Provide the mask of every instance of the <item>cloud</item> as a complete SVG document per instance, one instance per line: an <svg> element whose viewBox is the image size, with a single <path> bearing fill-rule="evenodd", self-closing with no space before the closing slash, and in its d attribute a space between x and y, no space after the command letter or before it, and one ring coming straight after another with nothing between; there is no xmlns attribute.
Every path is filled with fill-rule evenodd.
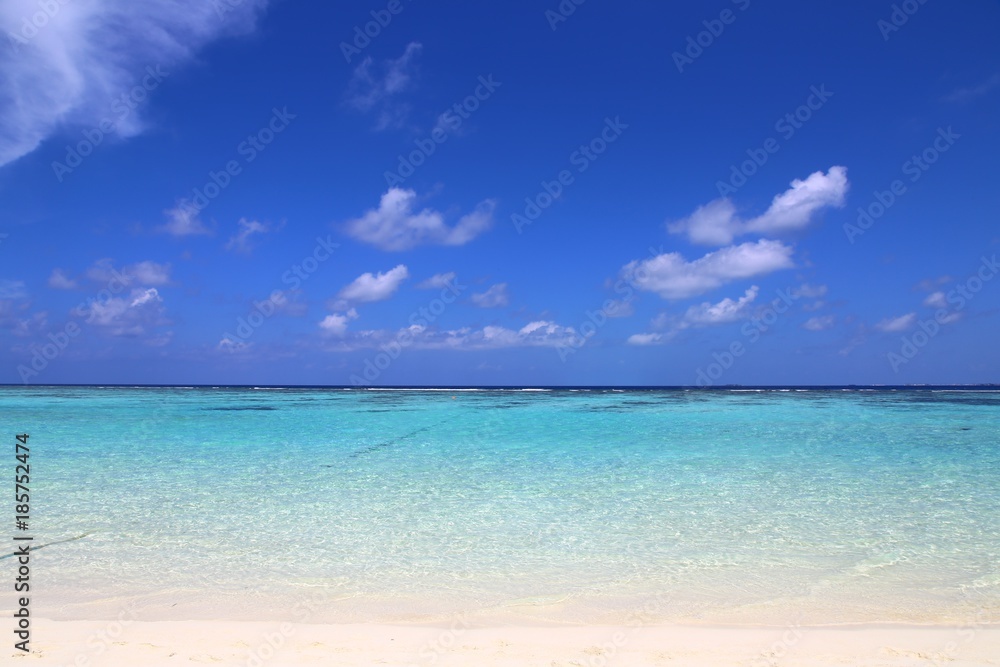
<svg viewBox="0 0 1000 667"><path fill-rule="evenodd" d="M331 351L347 351L368 348L378 348L393 341L405 341L406 346L415 349L448 350L482 350L524 347L542 347L579 346L584 339L572 328L562 326L552 321L540 320L529 323L517 330L493 325L476 329L469 327L452 330L437 330L416 324L395 331L387 330L368 330L351 333L345 330L338 335L329 336L324 348ZM333 319L330 324L336 328L340 323L340 319Z"/></svg>
<svg viewBox="0 0 1000 667"><path fill-rule="evenodd" d="M238 339L234 340L227 335L222 338L217 345L216 348L219 352L230 354L236 354L248 352L252 344Z"/></svg>
<svg viewBox="0 0 1000 667"><path fill-rule="evenodd" d="M655 292L665 299L676 300L703 294L735 280L750 278L793 267L791 258L792 248L778 241L762 240L719 249L691 262L686 261L679 253L665 253L646 260L634 260L622 268L621 277L641 290Z"/></svg>
<svg viewBox="0 0 1000 667"><path fill-rule="evenodd" d="M938 287L949 283L955 280L951 277L946 275L933 279L925 279L919 282L915 287L915 289L926 291L934 291Z"/></svg>
<svg viewBox="0 0 1000 667"><path fill-rule="evenodd" d="M269 298L271 302L275 307L275 313L280 313L292 316L301 316L305 315L308 309L308 305L300 300L302 294L301 290L276 290L271 293Z"/></svg>
<svg viewBox="0 0 1000 667"><path fill-rule="evenodd" d="M791 291L791 296L798 298L805 298L814 299L822 297L826 295L828 291L827 285L820 285L814 286L806 283Z"/></svg>
<svg viewBox="0 0 1000 667"><path fill-rule="evenodd" d="M775 197L767 211L758 217L745 221L740 219L732 202L727 198L715 200L699 208L687 218L668 224L668 230L675 234L686 234L691 243L710 245L725 245L731 243L735 237L752 233L774 235L802 229L809 225L817 211L829 206L842 206L848 187L846 167L834 166L825 174L819 170L803 180L793 180L789 189Z"/></svg>
<svg viewBox="0 0 1000 667"><path fill-rule="evenodd" d="M116 281L127 285L133 283L149 286L160 286L167 285L170 281L171 264L159 264L148 260L124 266L120 273L114 268L112 258L102 258L94 263L85 273L86 277L92 281L101 284L106 284Z"/></svg>
<svg viewBox="0 0 1000 667"><path fill-rule="evenodd" d="M170 281L170 274L171 268L170 264L160 264L150 261L144 261L132 265L126 266L124 270L126 276L142 285L161 286L168 284Z"/></svg>
<svg viewBox="0 0 1000 667"><path fill-rule="evenodd" d="M219 3L200 0L120 0L53 2L52 18L34 34L22 34L23 22L41 11L37 0L6 0L0 4L0 31L5 45L0 51L0 167L29 153L58 131L96 128L105 119L116 123L115 134L125 138L143 131L140 110L131 110L125 115L112 103L142 81L146 68L163 67L169 75L173 67L191 61L202 47L225 35L250 32L268 0L246 0L236 3Z"/></svg>
<svg viewBox="0 0 1000 667"><path fill-rule="evenodd" d="M401 264L384 273L380 272L376 275L370 272L363 274L341 290L338 294L339 299L348 302L373 302L387 299L395 293L403 281L410 277L406 265Z"/></svg>
<svg viewBox="0 0 1000 667"><path fill-rule="evenodd" d="M27 294L25 283L23 281L4 279L0 279L0 299L8 300L25 298Z"/></svg>
<svg viewBox="0 0 1000 667"><path fill-rule="evenodd" d="M500 283L492 286L484 293L480 293L472 294L471 299L472 303L477 306L483 308L491 308L507 306L509 303L509 297L506 283Z"/></svg>
<svg viewBox="0 0 1000 667"><path fill-rule="evenodd" d="M267 233L271 230L269 225L258 221L241 218L238 222L239 231L229 239L224 249L242 254L250 254L253 248L253 243L251 239L254 235L262 235Z"/></svg>
<svg viewBox="0 0 1000 667"><path fill-rule="evenodd" d="M627 343L631 345L642 346L648 346L661 344L666 341L667 337L665 334L657 333L644 333L640 334L633 334L627 339Z"/></svg>
<svg viewBox="0 0 1000 667"><path fill-rule="evenodd" d="M634 313L634 297L624 299L612 300L605 303L601 310L609 318L623 318L632 316Z"/></svg>
<svg viewBox="0 0 1000 667"><path fill-rule="evenodd" d="M829 329L833 327L835 323L835 316L831 315L824 316L818 316L810 318L802 325L804 329L811 331L821 331Z"/></svg>
<svg viewBox="0 0 1000 667"><path fill-rule="evenodd" d="M156 229L175 237L181 237L203 235L209 235L213 232L200 221L198 209L186 200L180 200L174 208L164 211L168 220L166 224Z"/></svg>
<svg viewBox="0 0 1000 667"><path fill-rule="evenodd" d="M936 291L926 297L923 302L925 306L936 308L947 308L947 301L945 293L941 291Z"/></svg>
<svg viewBox="0 0 1000 667"><path fill-rule="evenodd" d="M449 245L454 246L466 244L492 226L495 201L485 200L478 205L476 210L460 218L454 226L450 227L445 224L443 214L431 209L424 209L418 212L413 211L417 196L415 191L393 188L381 196L379 207L368 211L361 217L348 222L344 230L349 236L387 251L401 251L425 244Z"/></svg>
<svg viewBox="0 0 1000 667"><path fill-rule="evenodd" d="M946 101L954 103L967 103L990 92L995 88L1000 87L1000 73L997 73L982 83L976 86L957 89L946 97Z"/></svg>
<svg viewBox="0 0 1000 667"><path fill-rule="evenodd" d="M66 275L66 274L62 269L56 268L52 272L48 280L48 287L55 289L70 290L75 289L78 287L77 283Z"/></svg>
<svg viewBox="0 0 1000 667"><path fill-rule="evenodd" d="M893 318L887 318L875 325L875 329L884 332L899 332L911 328L916 321L917 317L916 313L912 312L901 316Z"/></svg>
<svg viewBox="0 0 1000 667"><path fill-rule="evenodd" d="M652 328L662 330L658 332L634 334L627 339L628 344L643 346L663 344L674 338L679 332L689 328L697 328L720 325L746 319L750 316L753 303L759 294L759 287L755 285L747 289L743 297L736 300L727 297L717 303L705 302L689 307L681 317L672 316L663 312L651 322Z"/></svg>
<svg viewBox="0 0 1000 667"><path fill-rule="evenodd" d="M11 328L12 334L19 337L32 337L41 335L47 332L48 326L47 312L43 311L31 314L27 319L17 319ZM4 325L2 314L0 314L0 326Z"/></svg>
<svg viewBox="0 0 1000 667"><path fill-rule="evenodd" d="M162 299L155 288L135 288L125 297L112 297L105 300L92 300L84 306L73 309L72 314L86 318L87 323L101 328L111 335L118 337L137 337L146 334L153 328L167 323L163 316Z"/></svg>
<svg viewBox="0 0 1000 667"><path fill-rule="evenodd" d="M456 273L454 272L437 274L423 281L417 285L417 289L433 289L444 288L448 286L456 280Z"/></svg>
<svg viewBox="0 0 1000 667"><path fill-rule="evenodd" d="M376 111L378 115L375 130L381 130L403 126L410 107L396 102L394 98L412 87L416 73L416 59L422 49L422 44L415 42L410 42L399 59L386 59L378 64L369 56L355 69L344 98L345 103L350 107L364 113Z"/></svg>
<svg viewBox="0 0 1000 667"><path fill-rule="evenodd" d="M688 308L677 328L700 327L729 323L749 317L749 313L751 305L759 294L759 288L755 285L745 291L744 296L735 301L730 298L726 298L719 302L714 304L707 302Z"/></svg>
<svg viewBox="0 0 1000 667"><path fill-rule="evenodd" d="M359 317L357 311L353 308L342 314L331 314L324 318L319 324L320 328L325 335L340 337L344 336L347 331L347 327L349 322Z"/></svg>

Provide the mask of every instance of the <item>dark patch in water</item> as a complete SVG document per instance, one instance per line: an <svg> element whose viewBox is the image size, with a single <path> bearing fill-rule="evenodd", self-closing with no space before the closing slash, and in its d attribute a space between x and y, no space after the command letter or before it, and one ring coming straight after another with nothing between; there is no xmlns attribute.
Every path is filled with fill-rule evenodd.
<svg viewBox="0 0 1000 667"><path fill-rule="evenodd" d="M354 459L371 452L391 446L420 433L442 425L451 420L449 418L438 423L422 427L410 432L392 439L373 445L366 447L351 454L346 458L350 459ZM326 464L319 466L327 468L336 467L333 464Z"/></svg>

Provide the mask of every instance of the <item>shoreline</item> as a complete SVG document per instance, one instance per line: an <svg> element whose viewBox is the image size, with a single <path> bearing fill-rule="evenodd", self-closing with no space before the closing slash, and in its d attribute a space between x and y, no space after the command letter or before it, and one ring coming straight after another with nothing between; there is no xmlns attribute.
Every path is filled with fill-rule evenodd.
<svg viewBox="0 0 1000 667"><path fill-rule="evenodd" d="M169 665L188 661L252 667L290 665L497 665L591 666L608 665L752 665L794 664L808 667L846 664L911 665L1000 665L1000 624L931 625L777 626L726 626L672 625L620 626L528 626L464 627L458 622L447 625L359 624L325 625L287 622L189 621L54 621L38 617L32 622L31 654L12 653L33 665Z"/></svg>

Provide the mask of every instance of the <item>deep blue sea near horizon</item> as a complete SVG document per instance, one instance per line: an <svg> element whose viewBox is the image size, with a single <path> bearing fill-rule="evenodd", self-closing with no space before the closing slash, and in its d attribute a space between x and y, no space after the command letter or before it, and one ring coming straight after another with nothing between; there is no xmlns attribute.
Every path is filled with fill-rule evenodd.
<svg viewBox="0 0 1000 667"><path fill-rule="evenodd" d="M639 608L661 622L760 624L813 623L961 623L980 613L1000 613L1000 391L980 389L611 390L240 388L0 387L0 423L10 444L4 464L12 475L15 433L30 434L31 534L39 551L33 556L33 614L58 619L115 617L126 606L143 619L273 619L309 600L311 622L435 621L463 614L481 621L616 622Z"/></svg>

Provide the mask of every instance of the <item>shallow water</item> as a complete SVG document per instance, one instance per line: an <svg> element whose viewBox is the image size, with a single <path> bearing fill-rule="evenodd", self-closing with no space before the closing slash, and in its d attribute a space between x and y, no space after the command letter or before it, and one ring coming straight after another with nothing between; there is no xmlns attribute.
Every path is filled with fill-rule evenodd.
<svg viewBox="0 0 1000 667"><path fill-rule="evenodd" d="M649 621L725 623L960 622L1000 607L1000 392L862 391L384 391L331 389L29 388L0 388L0 409L9 439L22 430L31 434L32 528L36 546L90 532L86 538L51 546L33 556L34 613L49 618L114 617L126 605L146 619L193 618L271 619L307 602L313 622L436 620L461 612L474 617L569 622L615 622L640 611Z"/></svg>

